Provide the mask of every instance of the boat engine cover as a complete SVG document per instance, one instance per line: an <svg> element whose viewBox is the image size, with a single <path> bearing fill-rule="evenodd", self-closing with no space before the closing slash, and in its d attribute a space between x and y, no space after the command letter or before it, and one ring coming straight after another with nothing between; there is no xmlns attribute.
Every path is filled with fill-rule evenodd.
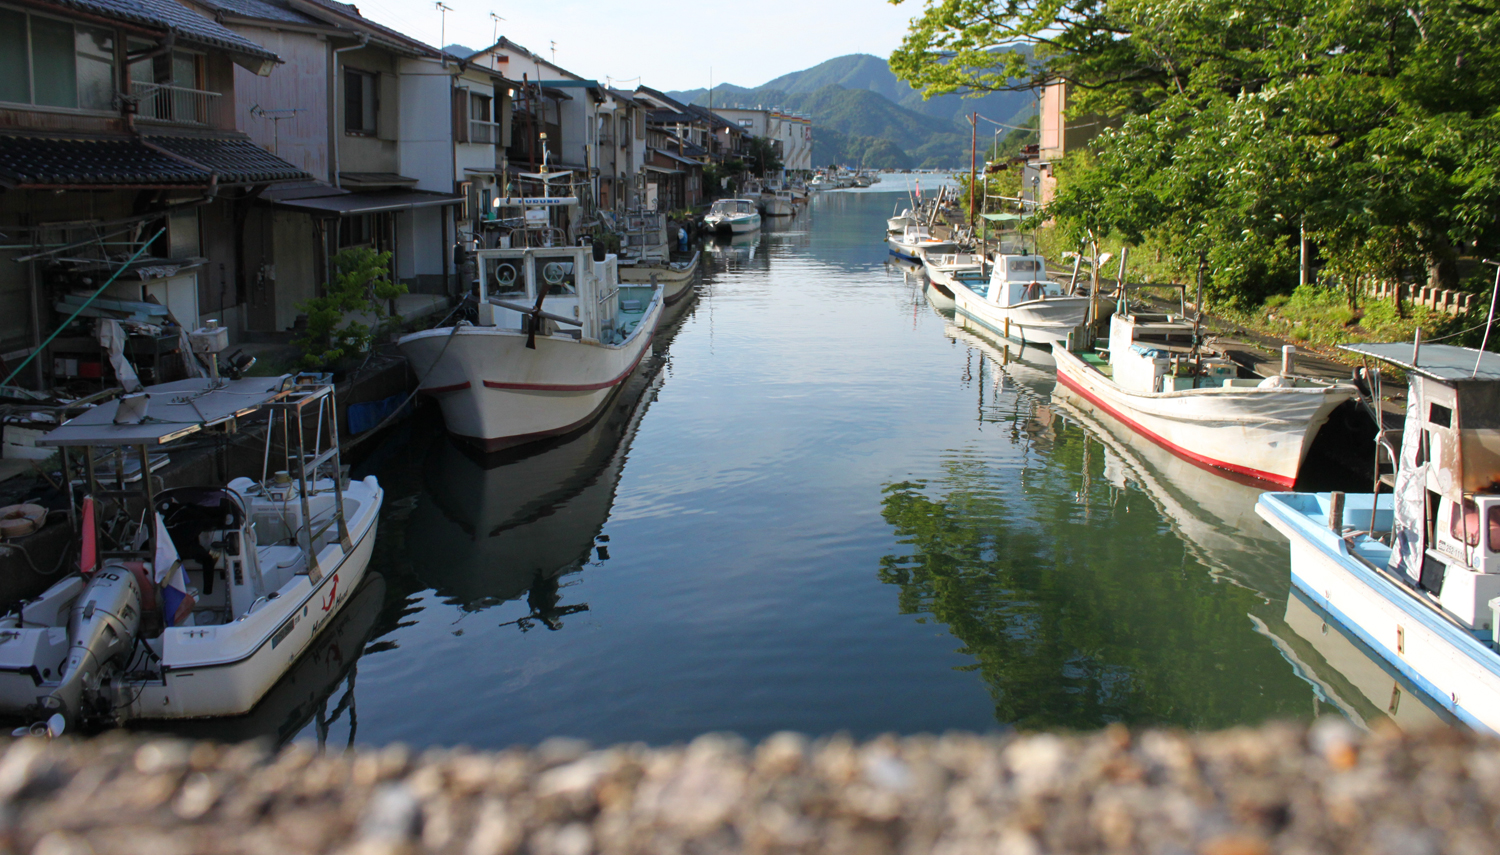
<svg viewBox="0 0 1500 855"><path fill-rule="evenodd" d="M79 700L85 689L92 690L97 688L102 666L117 661L122 665L133 648L141 617L141 591L133 573L116 562L96 571L74 605L69 618L68 631L70 646L61 674L61 684L43 704L50 710L60 708L71 723L79 709Z"/></svg>

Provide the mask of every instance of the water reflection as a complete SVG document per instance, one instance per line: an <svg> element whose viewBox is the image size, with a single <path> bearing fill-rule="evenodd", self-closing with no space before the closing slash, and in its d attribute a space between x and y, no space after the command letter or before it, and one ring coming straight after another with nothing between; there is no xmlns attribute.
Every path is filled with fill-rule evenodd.
<svg viewBox="0 0 1500 855"><path fill-rule="evenodd" d="M1254 588L1220 584L1209 560L1184 537L1161 537L1163 525L1172 525L1172 510L1133 500L1118 448L1058 415L1052 404L1055 380L1046 351L1018 352L953 325L947 334L970 349L961 382L979 394L979 420L1004 424L998 437L984 436L1009 445L1016 453L1001 459L966 446L947 451L939 477L887 484L881 512L908 551L881 559L880 580L899 587L901 611L936 619L958 638L991 692L997 721L1023 727L1096 727L1109 721L1154 722L1205 728L1310 712L1297 698L1307 696L1275 647L1239 630L1266 600Z"/></svg>
<svg viewBox="0 0 1500 855"><path fill-rule="evenodd" d="M608 560L607 539L599 536L611 509L631 438L660 386L667 340L659 337L652 355L645 359L594 423L566 440L505 457L481 457L444 437L431 447L421 468L427 500L417 503L407 529L408 558L423 586L467 612L479 611L525 596L530 613L508 623L525 631L537 626L559 630L565 616L588 610L587 603L565 603L566 576Z"/></svg>

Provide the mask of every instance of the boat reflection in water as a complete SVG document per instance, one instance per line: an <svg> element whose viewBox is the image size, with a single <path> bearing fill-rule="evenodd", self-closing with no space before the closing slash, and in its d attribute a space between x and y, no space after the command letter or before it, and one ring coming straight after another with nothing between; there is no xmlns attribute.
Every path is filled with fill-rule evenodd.
<svg viewBox="0 0 1500 855"><path fill-rule="evenodd" d="M732 271L745 268L755 264L759 254L764 262L764 255L758 253L763 235L758 231L730 236L715 236L705 242L705 249L718 259L717 269ZM755 265L761 267L766 265Z"/></svg>
<svg viewBox="0 0 1500 855"><path fill-rule="evenodd" d="M421 470L429 500L417 503L407 529L408 556L421 581L446 601L466 611L478 611L524 597L530 610L513 623L524 631L537 626L560 630L565 616L588 610L587 603L564 603L564 577L608 558L608 546L598 538L611 510L616 487L637 427L660 387L670 332L659 336L653 353L636 369L592 424L570 437L518 453L482 456L443 437L435 442Z"/></svg>
<svg viewBox="0 0 1500 855"><path fill-rule="evenodd" d="M141 724L139 730L166 733L187 738L229 742L265 738L278 746L288 742L311 723L319 746L326 743L330 727L342 719L347 719L347 744L353 746L357 732L357 713L355 689L358 662L363 654L379 649L382 643L366 646L381 629L380 620L388 590L385 578L372 568L329 627L321 632L303 655L248 714L233 717L169 722L159 721Z"/></svg>
<svg viewBox="0 0 1500 855"><path fill-rule="evenodd" d="M1249 619L1311 688L1317 701L1334 707L1363 728L1384 717L1406 731L1457 721L1342 630L1290 584L1285 543L1253 510L1263 488L1197 465L1135 435L1128 426L1092 407L1087 401L1061 385L1053 393L1053 402L1064 417L1080 425L1107 448L1105 475L1113 487L1123 490L1132 483L1148 496L1187 547L1216 578L1257 591L1264 603L1251 608Z"/></svg>

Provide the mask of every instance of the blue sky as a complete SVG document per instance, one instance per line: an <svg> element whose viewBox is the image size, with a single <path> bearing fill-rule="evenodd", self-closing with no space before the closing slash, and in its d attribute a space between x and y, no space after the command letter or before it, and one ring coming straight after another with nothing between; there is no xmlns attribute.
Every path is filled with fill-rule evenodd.
<svg viewBox="0 0 1500 855"><path fill-rule="evenodd" d="M883 0L755 0L739 3L698 0L547 0L443 0L449 8L444 29L433 0L352 0L365 16L433 45L459 43L476 49L489 44L497 23L489 17L492 12L506 19L498 24L500 34L548 58L555 40L557 63L578 74L633 87L638 81L662 90L706 87L711 80L745 86L757 86L785 73L811 67L827 59L851 53L868 53L883 57L899 44L910 18L922 11L919 0L893 6Z"/></svg>

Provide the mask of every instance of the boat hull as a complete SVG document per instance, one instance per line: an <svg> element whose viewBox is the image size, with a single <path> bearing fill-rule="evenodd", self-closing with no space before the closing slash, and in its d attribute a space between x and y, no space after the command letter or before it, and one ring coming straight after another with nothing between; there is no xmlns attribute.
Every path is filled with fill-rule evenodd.
<svg viewBox="0 0 1500 855"><path fill-rule="evenodd" d="M323 576L304 599L306 615L295 611L276 633L247 658L227 665L197 664L179 666L167 671L162 682L143 685L122 717L133 720L200 718L240 715L251 711L327 627L333 624L347 600L364 579L378 532L379 498L363 531L350 531L354 545L349 555ZM173 650L168 646L164 659L170 661Z"/></svg>
<svg viewBox="0 0 1500 855"><path fill-rule="evenodd" d="M789 217L795 215L796 211L793 201L789 199L782 199L771 198L761 200L763 215L770 217Z"/></svg>
<svg viewBox="0 0 1500 855"><path fill-rule="evenodd" d="M698 269L701 253L695 253L690 262L682 265L621 267L618 271L618 278L621 283L632 284L649 284L654 280L663 286L664 301L667 306L674 305L692 291L691 284Z"/></svg>
<svg viewBox="0 0 1500 855"><path fill-rule="evenodd" d="M913 244L891 237L888 241L889 252L893 255L919 263L923 262L927 253L940 254L957 252L957 245L949 241L933 241L920 244Z"/></svg>
<svg viewBox="0 0 1500 855"><path fill-rule="evenodd" d="M1071 390L1156 443L1188 459L1277 486L1291 487L1314 437L1334 409L1354 395L1352 386L1293 388L1220 387L1151 394L1126 391L1074 354L1057 346L1058 380Z"/></svg>
<svg viewBox="0 0 1500 855"><path fill-rule="evenodd" d="M713 221L706 221L705 225L712 231L719 234L741 234L759 230L762 221L759 213L745 216Z"/></svg>
<svg viewBox="0 0 1500 855"><path fill-rule="evenodd" d="M535 349L525 348L526 335L516 330L471 326L438 329L410 335L398 343L419 377L425 378L421 391L438 399L449 433L490 452L571 432L587 424L647 353L663 310L663 298L658 295L630 337L618 345L576 340L566 335L536 336Z"/></svg>
<svg viewBox="0 0 1500 855"><path fill-rule="evenodd" d="M1464 629L1446 620L1391 577L1374 569L1350 552L1350 543L1327 527L1327 494L1267 493L1256 504L1257 512L1290 542L1292 583L1320 608L1446 710L1475 729L1500 734L1500 657ZM1361 529L1369 527L1369 496L1350 495L1345 506L1345 522ZM1370 552L1372 560L1389 551L1381 547ZM1390 503L1383 502L1388 527Z"/></svg>

